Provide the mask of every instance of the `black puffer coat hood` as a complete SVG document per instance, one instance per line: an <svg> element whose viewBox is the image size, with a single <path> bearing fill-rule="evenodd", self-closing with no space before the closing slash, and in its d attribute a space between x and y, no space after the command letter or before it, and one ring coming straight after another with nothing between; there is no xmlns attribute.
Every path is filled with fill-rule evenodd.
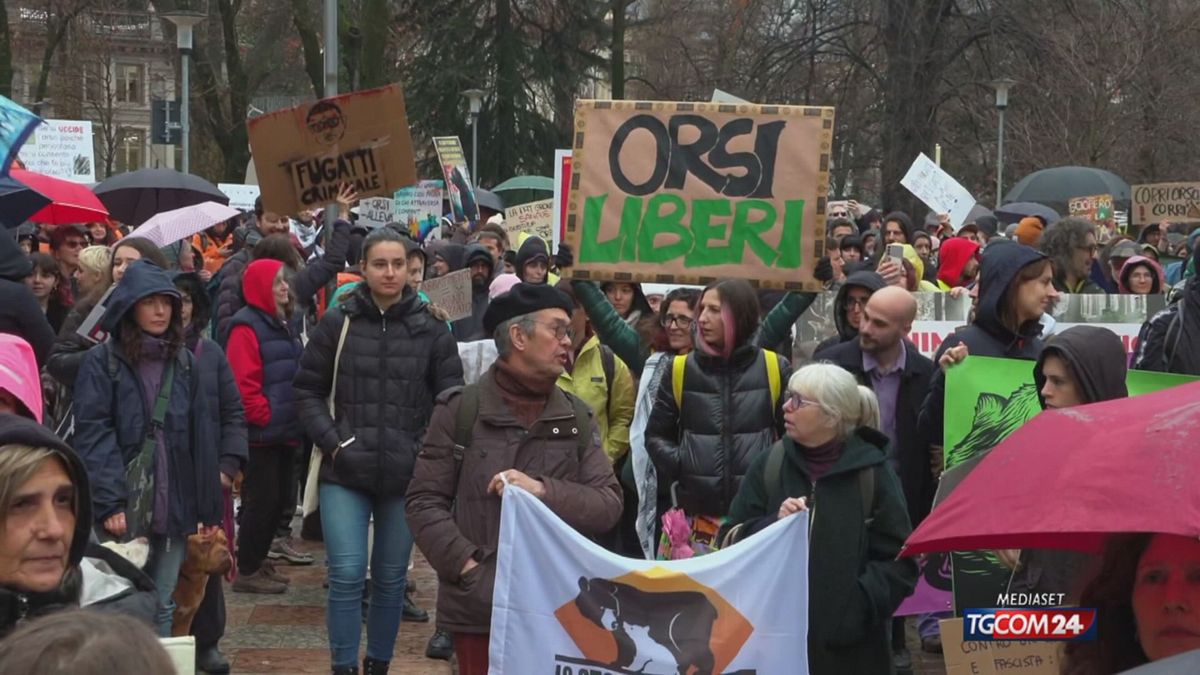
<svg viewBox="0 0 1200 675"><path fill-rule="evenodd" d="M32 265L28 257L20 247L17 241L7 231L0 234L0 278L16 281L22 281L32 273Z"/></svg>
<svg viewBox="0 0 1200 675"><path fill-rule="evenodd" d="M873 293L883 288L887 284L877 272L864 270L850 274L839 289L835 298L834 309L834 320L836 328L842 342L854 339L858 334L858 327L847 325L845 318L846 302L849 289L853 287L864 288Z"/></svg>
<svg viewBox="0 0 1200 675"><path fill-rule="evenodd" d="M1047 381L1042 368L1048 355L1055 355L1066 361L1084 397L1084 404L1129 397L1126 383L1127 369L1127 356L1121 339L1110 330L1098 326L1078 325L1056 334L1047 341L1036 363L1034 374L1039 400L1044 408L1046 404L1040 392Z"/></svg>
<svg viewBox="0 0 1200 675"><path fill-rule="evenodd" d="M515 268L515 272L520 279L524 282L524 268L530 262L538 258L542 258L546 260L548 266L550 260L548 248L546 244L541 238L534 236L530 236L521 244L516 257Z"/></svg>
<svg viewBox="0 0 1200 675"><path fill-rule="evenodd" d="M162 294L172 296L174 309L177 317L180 307L181 293L174 285L169 274L153 263L145 260L140 260L131 264L109 298L103 320L103 326L108 333L117 334L121 319L141 300L150 296Z"/></svg>

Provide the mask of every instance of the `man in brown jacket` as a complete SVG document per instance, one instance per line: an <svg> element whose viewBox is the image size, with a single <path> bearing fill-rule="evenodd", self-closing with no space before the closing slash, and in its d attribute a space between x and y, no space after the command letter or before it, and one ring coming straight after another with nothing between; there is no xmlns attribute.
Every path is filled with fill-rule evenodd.
<svg viewBox="0 0 1200 675"><path fill-rule="evenodd" d="M552 286L521 284L493 300L484 316L485 331L495 336L498 359L473 389L451 390L439 396L405 501L408 518L416 543L440 577L437 605L437 628L452 633L461 675L487 674L488 638L499 531L502 492L506 483L528 490L577 531L591 535L606 532L617 523L622 507L622 492L601 446L599 432L586 405L555 386L572 345L570 325L572 301Z"/></svg>

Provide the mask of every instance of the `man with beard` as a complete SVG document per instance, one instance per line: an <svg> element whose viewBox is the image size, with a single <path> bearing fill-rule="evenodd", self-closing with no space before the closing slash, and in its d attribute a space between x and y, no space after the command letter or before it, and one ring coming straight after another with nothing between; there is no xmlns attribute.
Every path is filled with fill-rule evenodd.
<svg viewBox="0 0 1200 675"><path fill-rule="evenodd" d="M487 247L481 244L472 244L466 247L465 266L470 272L472 291L472 315L452 323L452 333L458 342L468 342L489 338L483 328L483 317L489 303L488 290L494 274L495 259Z"/></svg>

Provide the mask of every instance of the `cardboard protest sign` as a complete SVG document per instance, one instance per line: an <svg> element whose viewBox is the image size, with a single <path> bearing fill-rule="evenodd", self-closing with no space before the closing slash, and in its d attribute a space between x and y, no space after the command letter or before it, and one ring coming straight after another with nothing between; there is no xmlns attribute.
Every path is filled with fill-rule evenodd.
<svg viewBox="0 0 1200 675"><path fill-rule="evenodd" d="M504 227L509 232L511 241L516 241L516 234L523 232L527 232L542 239L549 246L553 236L554 206L554 199L548 199L506 208Z"/></svg>
<svg viewBox="0 0 1200 675"><path fill-rule="evenodd" d="M956 232L963 226L976 202L971 193L927 156L921 153L911 166L900 183L937 214L949 214L952 228Z"/></svg>
<svg viewBox="0 0 1200 675"><path fill-rule="evenodd" d="M1090 221L1101 228L1098 232L1098 241L1104 243L1115 234L1116 228L1113 198L1111 194L1102 194L1069 199L1068 203L1069 215Z"/></svg>
<svg viewBox="0 0 1200 675"><path fill-rule="evenodd" d="M759 287L818 291L822 285L811 276L823 249L824 215L834 114L833 108L761 105L588 100L577 102L571 186L567 214L567 242L576 250L576 264L570 271L574 278L645 282L705 284L719 278L744 278Z"/></svg>
<svg viewBox="0 0 1200 675"><path fill-rule="evenodd" d="M254 203L260 195L260 187L257 185L218 183L218 189L229 198L229 206L244 212L249 212L254 210Z"/></svg>
<svg viewBox="0 0 1200 675"><path fill-rule="evenodd" d="M384 87L342 95L259 116L247 122L255 168L266 210L291 215L334 202L341 184L350 183L362 198L377 196L391 197L396 189L414 184L417 180L403 94L398 83Z"/></svg>
<svg viewBox="0 0 1200 675"><path fill-rule="evenodd" d="M19 151L19 158L28 170L75 182L91 184L95 182L93 122L84 120L62 120L50 119L35 127Z"/></svg>
<svg viewBox="0 0 1200 675"><path fill-rule="evenodd" d="M431 303L447 312L450 321L456 321L471 315L472 311L472 291L470 271L466 269L451 272L443 276L423 281L420 286L420 290L428 296Z"/></svg>
<svg viewBox="0 0 1200 675"><path fill-rule="evenodd" d="M433 137L435 147L444 176L447 196L451 206L451 211L456 222L478 222L479 213L472 180L460 142L457 137Z"/></svg>
<svg viewBox="0 0 1200 675"><path fill-rule="evenodd" d="M1059 675L1060 669L1062 642L1042 641L963 641L963 618L940 620L940 624L946 675L996 675L1000 673L1024 675Z"/></svg>
<svg viewBox="0 0 1200 675"><path fill-rule="evenodd" d="M1131 192L1132 208L1132 216L1131 221L1133 225L1143 225L1160 222L1166 220L1173 222L1200 222L1200 182L1175 182L1169 183L1134 185Z"/></svg>
<svg viewBox="0 0 1200 675"><path fill-rule="evenodd" d="M557 250L558 244L565 239L565 234L567 207L571 177L572 155L572 150L555 150L554 177L554 210L555 220L553 233L554 237L552 250Z"/></svg>
<svg viewBox="0 0 1200 675"><path fill-rule="evenodd" d="M393 218L395 222L407 225L409 232L416 241L423 243L428 239L439 240L440 227L438 227L442 214L443 184L442 180L422 180L417 185L396 191L393 198Z"/></svg>
<svg viewBox="0 0 1200 675"><path fill-rule="evenodd" d="M361 199L358 205L358 220L359 224L372 228L380 227L392 221L394 212L394 203L391 197L373 197Z"/></svg>

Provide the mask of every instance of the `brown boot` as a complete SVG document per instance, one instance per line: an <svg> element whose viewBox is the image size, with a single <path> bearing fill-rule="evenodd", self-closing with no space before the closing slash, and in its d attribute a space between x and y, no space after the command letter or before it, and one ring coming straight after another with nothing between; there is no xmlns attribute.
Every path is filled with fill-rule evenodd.
<svg viewBox="0 0 1200 675"><path fill-rule="evenodd" d="M264 561L260 569L264 572L268 578L286 585L290 585L291 581L291 578L281 573L275 565L274 562L268 559Z"/></svg>
<svg viewBox="0 0 1200 675"><path fill-rule="evenodd" d="M287 591L287 585L269 577L263 567L251 575L239 575L232 585L232 591L240 593L269 594L281 594Z"/></svg>

